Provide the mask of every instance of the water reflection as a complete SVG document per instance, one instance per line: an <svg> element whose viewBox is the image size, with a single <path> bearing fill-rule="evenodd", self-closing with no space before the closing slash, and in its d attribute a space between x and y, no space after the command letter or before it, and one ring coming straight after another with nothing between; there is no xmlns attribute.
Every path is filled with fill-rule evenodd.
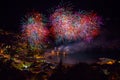
<svg viewBox="0 0 120 80"><path fill-rule="evenodd" d="M113 56L118 54L113 53L105 53L107 54L103 53L99 54L101 53L94 53L90 52L92 53L80 52L82 53L67 54L67 56L64 56L63 54L62 58L62 62L65 64L76 64L80 62L88 63L89 64L98 62L99 58L103 57L116 59L119 57L117 56ZM51 62L54 62L59 63L60 61L60 56L55 55L53 56L49 56L49 58L47 60Z"/></svg>

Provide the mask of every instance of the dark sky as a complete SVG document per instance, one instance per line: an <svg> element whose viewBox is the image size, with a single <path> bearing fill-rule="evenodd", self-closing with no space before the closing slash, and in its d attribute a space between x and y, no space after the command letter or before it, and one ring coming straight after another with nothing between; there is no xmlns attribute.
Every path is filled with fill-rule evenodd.
<svg viewBox="0 0 120 80"><path fill-rule="evenodd" d="M48 9L56 7L61 1L61 0L19 0L13 1L15 0L0 0L0 15L1 13L0 20L0 27L6 30L15 31L19 31L19 28L21 24L21 20L27 12L29 12L33 10L39 11L40 12L46 15L48 15L47 9L48 11ZM70 2L71 2L73 6L74 10L79 10L77 9L85 10L90 11L88 10L93 10L103 17L104 21L104 27L109 31L111 35L119 37L120 30L119 29L120 25L119 27L120 19L119 21L120 16L119 11L120 10L119 7L118 0L62 0L64 4L65 3Z"/></svg>

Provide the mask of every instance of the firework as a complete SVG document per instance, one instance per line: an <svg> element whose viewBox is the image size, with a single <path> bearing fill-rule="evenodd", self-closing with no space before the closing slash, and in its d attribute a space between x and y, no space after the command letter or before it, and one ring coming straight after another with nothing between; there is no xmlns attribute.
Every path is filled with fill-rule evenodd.
<svg viewBox="0 0 120 80"><path fill-rule="evenodd" d="M62 41L66 40L69 41L73 40L75 41L81 39L87 40L91 40L92 38L97 36L98 35L100 31L99 31L101 24L101 18L96 14L92 12L88 13L87 12L83 13L81 12L77 12L73 13L72 11L67 10L63 8L62 8L55 10L55 12L51 15L50 19L52 24L52 26L51 30L54 35L55 35L56 41Z"/></svg>
<svg viewBox="0 0 120 80"><path fill-rule="evenodd" d="M48 32L47 28L43 27L45 26L43 22L42 21L42 15L38 13L33 13L31 14L26 17L26 20L23 26L23 34L24 38L23 36L24 40L25 40L32 46L36 47L40 47L40 45L42 45L46 40L48 33Z"/></svg>

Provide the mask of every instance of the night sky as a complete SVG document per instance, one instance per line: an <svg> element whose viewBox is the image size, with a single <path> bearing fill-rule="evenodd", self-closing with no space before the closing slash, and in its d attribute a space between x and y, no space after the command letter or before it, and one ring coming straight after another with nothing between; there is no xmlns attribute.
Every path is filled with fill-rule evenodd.
<svg viewBox="0 0 120 80"><path fill-rule="evenodd" d="M26 13L27 13L33 10L43 13L43 14L48 16L49 14L48 10L51 8L54 8L60 4L61 0L21 0L17 1L19 0L14 1L8 0L9 1L5 0L1 0L0 3L0 15L1 13L0 22L0 28L4 29L8 31L11 31L16 32L20 31L20 27L22 22L21 21L22 17L24 17ZM68 2L72 3L73 8L75 11L82 10L90 11L92 10L99 14L99 15L103 17L103 23L104 23L103 27L107 32L108 36L106 37L115 38L119 38L120 29L119 24L120 20L119 19L120 16L119 11L119 5L117 1L118 0L62 0L62 1L64 4Z"/></svg>

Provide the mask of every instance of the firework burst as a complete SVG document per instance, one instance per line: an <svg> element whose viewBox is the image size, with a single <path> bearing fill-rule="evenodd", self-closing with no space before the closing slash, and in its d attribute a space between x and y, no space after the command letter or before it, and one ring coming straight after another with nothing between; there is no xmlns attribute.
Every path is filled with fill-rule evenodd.
<svg viewBox="0 0 120 80"><path fill-rule="evenodd" d="M98 15L97 17L97 14L92 12L88 13L87 12L83 13L77 12L73 13L72 11L64 9L65 8L60 8L56 10L55 11L51 16L50 18L52 25L52 26L51 30L54 35L55 35L56 41L63 41L65 40L72 41L70 40L75 41L81 39L87 40L91 40L92 38L97 36L99 34L100 30L99 30L102 23L101 24L101 19Z"/></svg>
<svg viewBox="0 0 120 80"><path fill-rule="evenodd" d="M24 38L23 36L24 40L25 40L32 46L36 47L40 47L40 45L44 44L47 38L48 32L47 28L45 28L45 25L42 21L42 15L38 13L33 13L31 14L27 16L26 15L26 20L23 26L23 32L22 30L23 34Z"/></svg>

